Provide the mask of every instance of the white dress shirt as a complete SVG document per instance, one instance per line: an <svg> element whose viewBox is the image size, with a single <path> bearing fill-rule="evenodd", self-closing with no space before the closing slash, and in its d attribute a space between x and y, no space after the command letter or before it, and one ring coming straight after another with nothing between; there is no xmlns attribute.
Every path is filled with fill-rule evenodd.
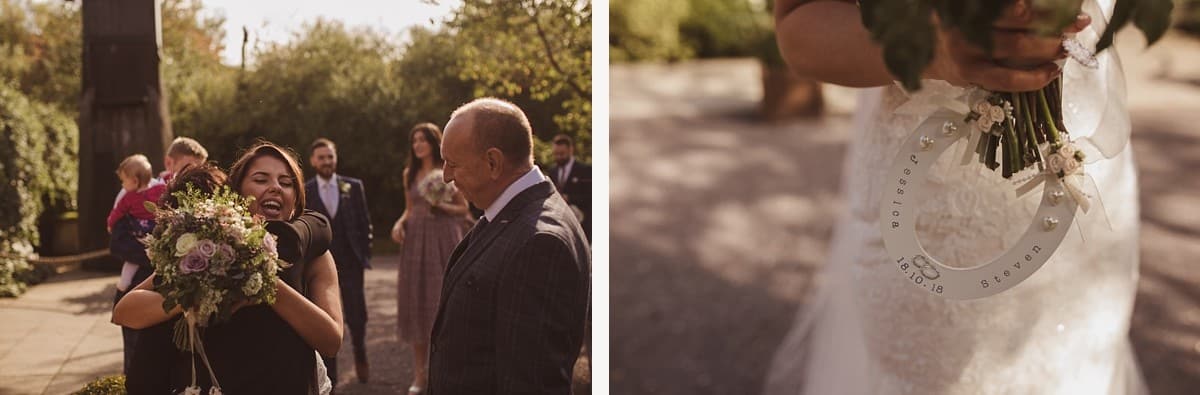
<svg viewBox="0 0 1200 395"><path fill-rule="evenodd" d="M537 167L533 167L530 171L508 186L505 190L484 212L484 217L491 223L495 218L515 196L533 186L546 180L545 176L542 173Z"/></svg>
<svg viewBox="0 0 1200 395"><path fill-rule="evenodd" d="M336 216L340 197L340 190L337 181L337 174L335 173L328 180L318 175L317 177L318 191L322 201L328 212L330 219Z"/></svg>

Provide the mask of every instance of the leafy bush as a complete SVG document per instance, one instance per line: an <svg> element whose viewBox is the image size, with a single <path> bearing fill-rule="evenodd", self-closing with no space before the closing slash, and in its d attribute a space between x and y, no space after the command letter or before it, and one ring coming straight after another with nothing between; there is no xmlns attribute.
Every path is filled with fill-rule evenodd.
<svg viewBox="0 0 1200 395"><path fill-rule="evenodd" d="M778 63L779 55L774 43L771 7L773 0L615 0L611 6L610 54L613 62L648 60L678 60L693 57L705 58L755 56L769 63Z"/></svg>
<svg viewBox="0 0 1200 395"><path fill-rule="evenodd" d="M36 280L42 275L32 272L27 260L39 242L37 219L49 205L74 206L77 182L77 148L78 130L74 121L50 105L35 102L23 95L13 83L0 83L0 175L0 201L7 202L0 206L0 296L12 297L21 294L26 288L25 281Z"/></svg>
<svg viewBox="0 0 1200 395"><path fill-rule="evenodd" d="M1178 14L1177 25L1180 29L1193 34L1200 34L1200 0L1180 0L1177 9Z"/></svg>
<svg viewBox="0 0 1200 395"><path fill-rule="evenodd" d="M80 390L71 395L126 395L125 384L125 377L122 375L114 375L99 378L94 381L87 384Z"/></svg>

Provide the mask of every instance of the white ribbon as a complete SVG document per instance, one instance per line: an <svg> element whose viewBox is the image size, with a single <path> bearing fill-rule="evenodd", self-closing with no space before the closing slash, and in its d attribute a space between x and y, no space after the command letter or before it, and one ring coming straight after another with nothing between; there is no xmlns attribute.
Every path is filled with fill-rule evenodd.
<svg viewBox="0 0 1200 395"><path fill-rule="evenodd" d="M192 374L191 385L183 391L183 395L201 395L200 388L196 383L195 362L194 354L198 348L202 360L209 373L212 384L208 395L222 395L221 389L210 363L207 358L202 342L196 332L196 321L195 312L189 310L184 312L184 316L187 322L188 328L188 343L193 354L192 359Z"/></svg>

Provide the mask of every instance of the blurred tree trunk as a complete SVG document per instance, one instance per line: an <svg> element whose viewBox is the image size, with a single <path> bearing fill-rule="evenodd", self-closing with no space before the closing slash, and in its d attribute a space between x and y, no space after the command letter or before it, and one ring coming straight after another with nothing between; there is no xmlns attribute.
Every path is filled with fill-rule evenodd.
<svg viewBox="0 0 1200 395"><path fill-rule="evenodd" d="M820 115L823 109L823 97L820 83L814 80L806 79L792 73L784 66L777 66L766 63L760 63L762 72L763 98L761 105L761 114L765 119L773 121L796 117L812 117Z"/></svg>
<svg viewBox="0 0 1200 395"><path fill-rule="evenodd" d="M83 1L83 79L79 123L80 136L79 163L79 235L82 248L88 251L107 247L108 240L105 221L120 188L118 179L114 173L118 164L127 156L140 153L146 155L159 172L165 147L172 136L165 98L159 76L161 25L159 2L154 0Z"/></svg>

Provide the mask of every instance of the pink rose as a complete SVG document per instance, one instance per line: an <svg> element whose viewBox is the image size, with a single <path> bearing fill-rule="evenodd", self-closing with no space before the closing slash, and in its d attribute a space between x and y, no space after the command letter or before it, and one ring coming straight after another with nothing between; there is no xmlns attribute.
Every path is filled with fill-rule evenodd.
<svg viewBox="0 0 1200 395"><path fill-rule="evenodd" d="M207 257L212 257L217 250L217 245L210 240L205 239L199 241L196 245L195 250Z"/></svg>
<svg viewBox="0 0 1200 395"><path fill-rule="evenodd" d="M208 258L206 257L197 250L194 250L182 258L179 265L182 273L187 274L202 272L208 268L209 262Z"/></svg>
<svg viewBox="0 0 1200 395"><path fill-rule="evenodd" d="M226 244L221 244L218 248L219 253L223 256L230 260L232 260L235 256L234 248Z"/></svg>
<svg viewBox="0 0 1200 395"><path fill-rule="evenodd" d="M212 262L219 264L225 264L229 263L233 261L235 257L235 253L233 247L226 244L219 244L215 253L212 258Z"/></svg>
<svg viewBox="0 0 1200 395"><path fill-rule="evenodd" d="M277 254L277 247L275 237L273 234L268 233L264 235L263 246L264 250L273 256Z"/></svg>

